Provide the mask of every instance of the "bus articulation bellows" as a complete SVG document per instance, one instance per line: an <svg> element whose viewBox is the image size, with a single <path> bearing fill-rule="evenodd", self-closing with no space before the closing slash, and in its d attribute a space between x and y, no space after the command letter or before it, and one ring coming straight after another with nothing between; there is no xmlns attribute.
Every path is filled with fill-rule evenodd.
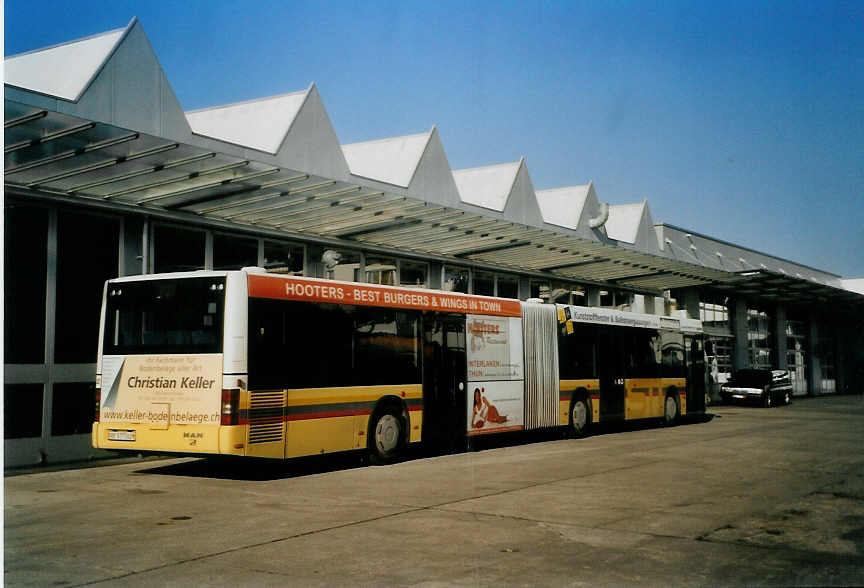
<svg viewBox="0 0 864 588"><path fill-rule="evenodd" d="M97 374L98 401L91 441L96 448L179 454L250 456L281 459L349 450L368 450L376 462L392 461L412 442L459 448L469 436L564 426L583 436L595 422L658 418L674 423L680 415L704 411L704 368L700 321L638 314L610 309L547 304L412 288L383 286L269 274L258 267L235 271L206 271L126 277L105 283Z"/></svg>

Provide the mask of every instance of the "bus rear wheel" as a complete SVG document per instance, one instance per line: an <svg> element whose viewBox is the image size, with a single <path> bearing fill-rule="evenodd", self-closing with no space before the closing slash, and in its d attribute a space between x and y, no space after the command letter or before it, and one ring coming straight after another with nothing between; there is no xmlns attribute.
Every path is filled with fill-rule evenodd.
<svg viewBox="0 0 864 588"><path fill-rule="evenodd" d="M677 423L678 417L679 416L678 403L673 393L666 396L664 404L664 422L667 426L671 426Z"/></svg>
<svg viewBox="0 0 864 588"><path fill-rule="evenodd" d="M404 424L400 415L393 408L388 408L377 415L370 429L370 453L371 461L376 464L385 464L394 462L401 454L404 447Z"/></svg>
<svg viewBox="0 0 864 588"><path fill-rule="evenodd" d="M580 397L573 400L570 411L570 424L572 435L577 438L586 436L591 420L591 413L587 398Z"/></svg>

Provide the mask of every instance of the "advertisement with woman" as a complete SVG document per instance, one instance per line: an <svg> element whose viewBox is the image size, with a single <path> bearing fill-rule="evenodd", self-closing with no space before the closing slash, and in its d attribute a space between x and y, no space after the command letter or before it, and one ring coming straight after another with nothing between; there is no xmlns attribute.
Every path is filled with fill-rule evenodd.
<svg viewBox="0 0 864 588"><path fill-rule="evenodd" d="M521 318L468 315L466 324L467 336L468 383L467 410L468 435L503 432L523 429L523 357Z"/></svg>

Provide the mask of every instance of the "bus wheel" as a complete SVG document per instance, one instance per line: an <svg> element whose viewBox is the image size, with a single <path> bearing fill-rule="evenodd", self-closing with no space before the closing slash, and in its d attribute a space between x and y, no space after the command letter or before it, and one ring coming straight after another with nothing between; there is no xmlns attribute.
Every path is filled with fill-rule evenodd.
<svg viewBox="0 0 864 588"><path fill-rule="evenodd" d="M581 397L573 400L570 412L570 425L573 436L579 438L585 436L590 424L590 409L588 405L587 399Z"/></svg>
<svg viewBox="0 0 864 588"><path fill-rule="evenodd" d="M371 429L370 449L372 462L378 464L392 463L399 455L404 445L403 438L403 421L394 409L390 408L379 413Z"/></svg>
<svg viewBox="0 0 864 588"><path fill-rule="evenodd" d="M676 424L679 414L678 407L678 403L673 393L666 396L664 406L664 423L669 426Z"/></svg>

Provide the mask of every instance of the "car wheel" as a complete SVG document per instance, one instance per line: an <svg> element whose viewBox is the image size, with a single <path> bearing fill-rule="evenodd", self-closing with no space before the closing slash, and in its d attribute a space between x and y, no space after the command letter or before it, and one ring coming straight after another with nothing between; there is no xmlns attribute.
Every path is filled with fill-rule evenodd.
<svg viewBox="0 0 864 588"><path fill-rule="evenodd" d="M667 426L671 426L677 423L679 413L677 400L674 395L666 395L664 406L664 422Z"/></svg>
<svg viewBox="0 0 864 588"><path fill-rule="evenodd" d="M570 411L570 424L572 435L577 438L584 437L587 433L591 420L591 414L590 407L586 398L580 397L573 400Z"/></svg>
<svg viewBox="0 0 864 588"><path fill-rule="evenodd" d="M371 428L370 451L371 462L378 464L384 464L391 463L399 457L404 447L404 429L403 420L394 409L389 408L379 413Z"/></svg>
<svg viewBox="0 0 864 588"><path fill-rule="evenodd" d="M784 397L783 401L785 405L789 405L790 404L792 399L791 396L791 392L787 391L784 393Z"/></svg>
<svg viewBox="0 0 864 588"><path fill-rule="evenodd" d="M763 392L763 397L762 399L764 408L770 408L773 404L773 400L772 395L770 389L766 388Z"/></svg>

